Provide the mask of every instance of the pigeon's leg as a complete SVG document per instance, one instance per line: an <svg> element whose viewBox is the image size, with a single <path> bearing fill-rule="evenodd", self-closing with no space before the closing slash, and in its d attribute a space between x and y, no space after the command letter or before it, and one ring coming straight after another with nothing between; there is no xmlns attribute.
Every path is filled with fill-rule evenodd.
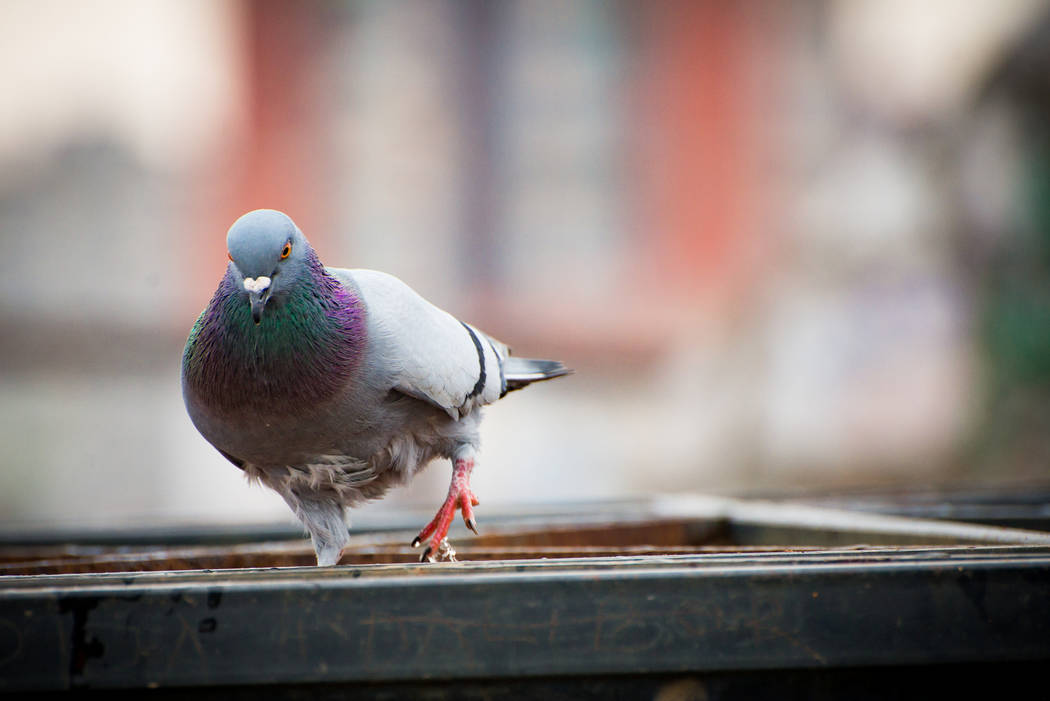
<svg viewBox="0 0 1050 701"><path fill-rule="evenodd" d="M343 549L349 542L349 535L346 521L347 515L345 507L333 499L316 494L304 493L280 483L276 483L275 489L293 510L310 534L319 567L337 565Z"/></svg>
<svg viewBox="0 0 1050 701"><path fill-rule="evenodd" d="M435 552L442 557L448 557L446 553L454 553L447 544L447 534L457 508L461 510L466 525L476 534L478 533L472 507L478 505L479 501L470 487L470 476L474 467L476 452L472 446L465 446L456 452L453 462L453 472L447 497L435 516L420 532L412 543L413 547L430 540L419 561L428 561Z"/></svg>

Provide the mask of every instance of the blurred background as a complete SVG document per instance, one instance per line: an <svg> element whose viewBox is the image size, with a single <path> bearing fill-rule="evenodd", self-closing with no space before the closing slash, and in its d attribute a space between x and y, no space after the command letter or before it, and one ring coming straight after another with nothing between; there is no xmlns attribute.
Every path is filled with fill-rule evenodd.
<svg viewBox="0 0 1050 701"><path fill-rule="evenodd" d="M482 501L479 520L502 506L621 498L668 492L736 493L1046 482L1050 458L1050 3L1044 0L773 0L705 1L431 0L421 1L1 0L0 5L0 243L0 523L9 527L290 521L281 499L245 479L196 433L182 407L178 370L185 336L224 272L224 232L246 210L268 206L290 214L328 264L391 271L438 304L511 344L519 354L561 358L578 374L513 395L488 410L474 486ZM362 511L439 506L450 468L436 462L415 482Z"/></svg>

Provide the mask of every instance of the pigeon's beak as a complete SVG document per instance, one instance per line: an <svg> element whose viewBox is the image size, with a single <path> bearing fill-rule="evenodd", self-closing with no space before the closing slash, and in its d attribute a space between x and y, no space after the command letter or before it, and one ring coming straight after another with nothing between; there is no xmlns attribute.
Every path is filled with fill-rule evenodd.
<svg viewBox="0 0 1050 701"><path fill-rule="evenodd" d="M261 276L257 278L245 278L243 284L245 289L248 293L251 312L254 322L258 325L261 321L264 308L270 297L271 293L271 279L265 276Z"/></svg>
<svg viewBox="0 0 1050 701"><path fill-rule="evenodd" d="M255 324L260 324L264 309L270 295L269 290L261 293L253 292L249 293L249 300L252 317Z"/></svg>

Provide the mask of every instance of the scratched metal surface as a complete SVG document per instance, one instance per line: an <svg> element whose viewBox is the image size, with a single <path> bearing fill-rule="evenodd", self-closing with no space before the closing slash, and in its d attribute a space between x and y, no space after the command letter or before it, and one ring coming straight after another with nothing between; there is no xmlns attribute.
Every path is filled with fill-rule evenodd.
<svg viewBox="0 0 1050 701"><path fill-rule="evenodd" d="M1050 534L876 515L764 502L693 498L660 502L627 513L524 517L495 524L482 537L456 541L463 562L420 566L406 543L413 533L391 528L356 534L340 568L314 569L309 544L301 539L254 542L223 535L163 542L50 543L39 537L23 544L9 537L0 547L0 690L177 690L280 688L301 699L305 690L336 694L349 683L388 699L421 687L453 697L468 687L487 698L526 679L534 682L518 691L609 689L618 678L626 689L661 688L700 676L792 672L786 679L813 680L812 672L836 670L863 687L864 674L845 670L972 665L1019 665L1030 671L1050 660Z"/></svg>
<svg viewBox="0 0 1050 701"><path fill-rule="evenodd" d="M319 684L274 684L263 687L248 685L202 687L174 687L151 689L147 698L153 701L192 699L196 701L256 701L261 698L290 701L399 701L403 699L481 701L636 701L643 698L658 701L784 701L789 698L810 701L883 701L887 699L917 699L972 698L992 680L1008 680L1012 688L1040 688L1045 682L1045 670L1033 663L986 662L911 667L904 671L901 667L804 668L785 670L749 670L691 673L438 680L399 682L342 682ZM144 698L141 689L72 691L79 698L100 698L112 701Z"/></svg>
<svg viewBox="0 0 1050 701"><path fill-rule="evenodd" d="M0 682L2 690L202 687L220 685L409 681L814 668L1046 660L1050 654L1050 553L1046 546L953 546L938 548L884 548L459 563L439 565L389 565L44 576L8 578L0 591Z"/></svg>

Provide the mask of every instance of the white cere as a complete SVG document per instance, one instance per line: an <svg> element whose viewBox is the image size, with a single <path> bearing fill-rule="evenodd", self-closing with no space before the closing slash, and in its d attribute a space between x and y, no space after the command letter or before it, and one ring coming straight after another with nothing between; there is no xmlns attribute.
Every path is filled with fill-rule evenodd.
<svg viewBox="0 0 1050 701"><path fill-rule="evenodd" d="M261 276L257 278L245 278L243 282L244 289L249 292L254 292L259 293L267 289L271 283L271 278L266 276Z"/></svg>

